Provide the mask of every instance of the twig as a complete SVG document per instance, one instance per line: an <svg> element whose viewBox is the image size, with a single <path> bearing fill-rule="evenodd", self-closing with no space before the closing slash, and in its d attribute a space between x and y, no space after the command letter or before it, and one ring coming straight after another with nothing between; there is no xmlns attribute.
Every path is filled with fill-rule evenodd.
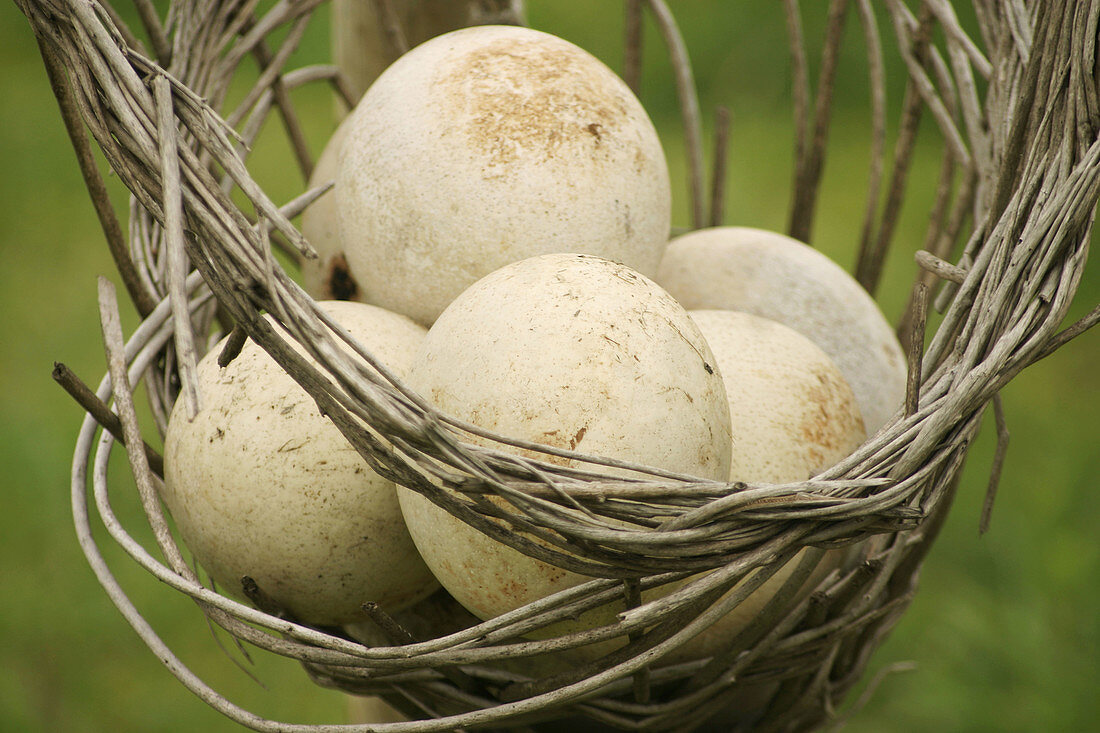
<svg viewBox="0 0 1100 733"><path fill-rule="evenodd" d="M824 164L825 149L831 112L831 105L839 54L839 48L846 16L848 0L831 0L825 42L817 87L812 136L808 143L798 146L804 153L797 175L789 216L788 235L800 241L809 243L819 186Z"/></svg>
<svg viewBox="0 0 1100 733"><path fill-rule="evenodd" d="M167 251L167 276L169 296L173 315L175 346L183 397L188 410L188 417L193 420L200 409L197 379L197 360L186 283L189 267L185 249L182 216L182 197L176 139L177 131L169 83L164 76L158 76L152 82L157 105L157 119L160 147L160 164L162 179L162 199L164 203L164 228Z"/></svg>
<svg viewBox="0 0 1100 733"><path fill-rule="evenodd" d="M1100 323L1100 303L1087 314L1073 324L1051 338L1047 344L1036 354L1033 361L1037 361L1050 355L1058 349Z"/></svg>
<svg viewBox="0 0 1100 733"><path fill-rule="evenodd" d="M642 67L643 25L643 0L626 0L625 5L624 53L623 66L623 79L636 96L640 93Z"/></svg>
<svg viewBox="0 0 1100 733"><path fill-rule="evenodd" d="M688 160L689 186L693 229L703 228L705 222L704 199L704 169L701 124L698 99L688 52L673 15L664 0L647 0L669 52L679 100Z"/></svg>
<svg viewBox="0 0 1100 733"><path fill-rule="evenodd" d="M241 592L258 609L274 617L294 622L296 621L293 615L279 604L266 593L251 576L245 575L240 578Z"/></svg>
<svg viewBox="0 0 1100 733"><path fill-rule="evenodd" d="M124 21L117 8L109 4L100 5L101 12L106 16L105 24L107 24L110 32L122 41L121 46L136 50L142 53L146 53L145 47Z"/></svg>
<svg viewBox="0 0 1100 733"><path fill-rule="evenodd" d="M1010 437L1006 421L1001 397L999 393L993 397L993 404L997 438L997 442L992 464L990 476L983 505L979 527L979 534L983 535L988 531L991 520L993 506L999 485Z"/></svg>
<svg viewBox="0 0 1100 733"><path fill-rule="evenodd" d="M857 6L868 54L868 68L871 108L871 141L867 201L861 230L860 251L869 251L874 232L875 214L879 207L886 152L886 80L882 44L871 0L857 0Z"/></svg>
<svg viewBox="0 0 1100 733"><path fill-rule="evenodd" d="M787 28L787 33L791 63L792 89L792 98L795 128L795 181L801 180L805 168L809 142L810 110L809 112L810 96L808 62L805 47L805 41L798 0L783 0L783 5Z"/></svg>
<svg viewBox="0 0 1100 733"><path fill-rule="evenodd" d="M709 226L714 227L721 226L723 220L727 172L730 113L728 107L718 106L716 113L716 124L714 156L713 160Z"/></svg>
<svg viewBox="0 0 1100 733"><path fill-rule="evenodd" d="M911 320L912 324L908 346L908 366L906 387L905 414L910 416L916 413L919 406L923 356L925 341L928 295L928 287L923 283L919 283L913 307L914 314Z"/></svg>
<svg viewBox="0 0 1100 733"><path fill-rule="evenodd" d="M38 44L52 89L56 98L85 183L112 256L126 290L139 314L144 317L151 313L156 304L154 296L146 291L136 271L119 222L115 214L106 187L100 174L87 137L83 129L74 92L65 78L65 70L62 60L56 56L40 36Z"/></svg>
<svg viewBox="0 0 1100 733"><path fill-rule="evenodd" d="M651 676L649 667L644 667L635 673L633 680L633 694L635 702L644 703L649 701L651 694ZM633 610L641 605L642 599L640 583L635 579L625 579L623 583L624 593L624 608ZM637 642L643 634L639 631L628 633L628 642Z"/></svg>
<svg viewBox="0 0 1100 733"><path fill-rule="evenodd" d="M966 270L945 261L925 250L918 250L913 257L920 267L944 280L960 284L964 282L967 274Z"/></svg>
<svg viewBox="0 0 1100 733"><path fill-rule="evenodd" d="M63 363L55 362L52 374L53 379L68 392L70 396L104 428L125 446L126 442L122 425L117 415L81 380ZM151 469L158 477L163 477L164 473L163 457L143 439L142 443L145 455Z"/></svg>
<svg viewBox="0 0 1100 733"><path fill-rule="evenodd" d="M113 284L105 278L99 277L98 284L101 325L114 397L126 446L137 446L143 444L137 420L125 358L125 347ZM132 472L137 483L138 492L158 545L172 566L181 572L186 572L188 567L173 540L167 524L156 507L159 497L152 481L150 467L144 450L127 450Z"/></svg>
<svg viewBox="0 0 1100 733"><path fill-rule="evenodd" d="M132 0L142 24L150 38L151 45L158 62L163 68L168 68L171 62L171 46L164 32L164 28L158 17L156 9L150 0Z"/></svg>
<svg viewBox="0 0 1100 733"><path fill-rule="evenodd" d="M230 332L217 359L219 367L224 368L228 366L241 352L248 338L247 332L239 326L235 326Z"/></svg>
<svg viewBox="0 0 1100 733"><path fill-rule="evenodd" d="M366 615L376 624L393 644L400 646L411 644L419 641L386 612L376 602L364 602L361 606ZM455 668L447 667L439 671L462 690L469 692L478 689L478 685L474 679L460 670Z"/></svg>
<svg viewBox="0 0 1100 733"><path fill-rule="evenodd" d="M304 135L290 100L287 89L281 78L282 71L290 56L296 50L310 19L308 15L298 19L276 53L272 55L265 42L258 42L251 51L264 71L234 112L227 117L228 125L235 127L250 109L257 103L264 92L270 88L304 179L308 180L312 173L313 163Z"/></svg>

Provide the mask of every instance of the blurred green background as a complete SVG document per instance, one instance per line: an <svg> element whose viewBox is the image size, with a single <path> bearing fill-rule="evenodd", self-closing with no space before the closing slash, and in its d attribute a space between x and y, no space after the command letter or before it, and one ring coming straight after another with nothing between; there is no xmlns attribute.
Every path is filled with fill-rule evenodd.
<svg viewBox="0 0 1100 733"><path fill-rule="evenodd" d="M95 306L96 275L114 273L49 88L28 24L11 2L0 7L0 198L9 214L0 231L0 504L4 511L0 533L0 731L177 731L238 729L183 688L139 641L95 581L74 537L69 506L69 469L81 412L49 378L53 361L63 361L89 382L97 383L105 369ZM906 616L872 661L868 677L895 661L914 661L916 670L889 676L846 731L1100 731L1100 540L1100 503L1096 485L1100 467L1099 334L1091 333L1020 375L1003 393L1012 440L991 531L979 538L978 518L993 450L991 415L971 453L956 506L922 573L921 590ZM715 104L729 105L733 114L726 222L781 230L785 226L792 169L789 67L780 4L681 0L674 5L692 55L709 133ZM296 664L254 653L253 679L238 668L239 652L224 653L192 603L151 578L107 542L106 557L137 605L182 659L221 693L262 716L293 722L341 722L345 706L339 694L314 687ZM867 177L868 130L862 41L853 17L849 25L814 243L850 270L854 260ZM935 131L926 123L895 250L888 260L880 301L889 319L897 320L913 278L912 252L921 245L938 163ZM619 3L529 1L530 22L586 47L618 70L621 58ZM664 138L677 191L675 225L687 225L683 157L672 81L651 28L642 96ZM299 192L303 182L287 173L287 152L273 141L257 151L256 175L278 202ZM300 93L309 132L318 147L332 128L331 105L324 91ZM319 13L298 57L311 61L326 56L327 15ZM1097 266L1090 264L1070 318L1078 317L1100 300ZM805 23L810 38L821 29L824 3L807 3ZM130 486L122 461L115 461L114 486L125 496ZM891 86L892 124L900 107L899 85ZM121 500L123 519L135 517L134 507ZM137 318L127 309L124 326L132 328ZM891 79L899 81L899 64L891 62Z"/></svg>

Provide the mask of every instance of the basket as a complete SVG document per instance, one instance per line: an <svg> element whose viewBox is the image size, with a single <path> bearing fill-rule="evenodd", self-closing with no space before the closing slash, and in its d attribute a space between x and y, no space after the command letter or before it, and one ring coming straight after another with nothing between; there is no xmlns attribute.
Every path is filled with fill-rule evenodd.
<svg viewBox="0 0 1100 733"><path fill-rule="evenodd" d="M951 505L959 474L986 407L994 407L999 440L986 506L991 506L1007 438L997 393L1015 375L1097 323L1100 309L1060 331L1083 270L1100 184L1100 98L1095 73L1100 3L1065 0L972 4L978 34L969 36L948 0L831 0L814 93L797 0L785 0L797 137L789 234L806 240L814 220L844 25L859 24L871 86L870 181L856 278L873 294L895 229L921 117L933 120L943 141L941 173L923 249L915 254L913 291L899 333L910 354L905 408L849 457L810 481L779 485L727 484L675 476L643 466L617 465L534 445L519 447L588 461L582 469L516 455L517 442L440 415L337 327L287 273L278 251L309 254L311 247L291 221L328 189L311 189L281 206L248 173L248 150L268 117L278 115L307 178L313 162L290 93L303 85L329 85L349 107L357 96L352 82L335 65L286 66L320 0L174 0L163 19L148 0L134 0L141 27L129 28L114 8L97 0L17 0L36 36L106 240L141 323L125 337L114 288L101 279L99 304L110 370L94 391L60 365L54 376L88 411L76 444L72 489L78 539L102 586L151 650L195 694L236 722L260 731L327 731L339 726L294 725L262 719L217 694L184 666L131 605L92 536L93 511L129 557L174 590L192 597L212 623L254 646L300 661L312 681L356 694L381 696L411 720L356 729L417 732L472 729L807 730L829 722L911 600L920 567ZM298 624L254 586L247 605L222 594L190 566L158 501L162 457L141 436L164 432L174 401L189 398L196 361L219 333L230 335L223 362L251 338L300 383L375 471L426 496L489 536L541 559L589 575L592 580L497 618L445 633L410 628L367 604L364 613L389 641L366 646L342 631ZM813 593L792 607L774 602L717 657L667 665L661 658L722 616L802 549L860 546L860 562L822 578ZM724 142L720 123L712 191L706 192L700 117L687 51L668 6L660 0L627 0L626 80L637 83L644 12L656 23L675 72L688 154L693 227L721 221ZM143 547L117 519L106 486L106 464L116 442L123 443L157 548ZM565 672L539 677L523 672L528 657L615 638L619 648ZM895 146L887 151L885 55L898 53L908 73ZM624 610L607 626L531 640L533 631L612 600ZM129 221L117 220L92 145L131 192ZM259 62L260 78L228 109L231 81L247 58ZM393 53L406 43L391 2L373 4ZM133 393L143 381L154 425L139 426ZM658 601L640 602L643 589L694 578ZM622 525L631 508L665 518L658 526ZM482 13L516 13L513 3L470 2ZM929 306L943 314L934 333L926 334ZM807 562L792 577L800 585L813 569ZM322 366L314 368L292 345L295 341ZM752 713L729 723L731 708Z"/></svg>

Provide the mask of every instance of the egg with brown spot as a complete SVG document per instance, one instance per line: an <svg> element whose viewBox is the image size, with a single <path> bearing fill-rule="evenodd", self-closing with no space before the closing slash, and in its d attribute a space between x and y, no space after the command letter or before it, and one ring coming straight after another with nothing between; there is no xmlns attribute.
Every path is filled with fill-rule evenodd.
<svg viewBox="0 0 1100 733"><path fill-rule="evenodd" d="M866 437L860 412L853 392L834 361L812 341L780 323L746 313L723 310L688 311L710 345L725 383L731 416L732 443L730 481L777 483L800 481L811 478L851 453ZM763 611L794 571L805 554L803 550L733 609L732 611L667 656L668 662L705 658L719 652ZM848 550L827 551L788 605L788 609L807 595L827 574L844 563Z"/></svg>
<svg viewBox="0 0 1100 733"><path fill-rule="evenodd" d="M431 399L439 411L508 437L649 465L705 479L724 479L729 475L730 417L721 377L712 366L716 359L686 311L653 282L621 265L598 257L552 253L513 263L479 280L450 305L430 329L408 378L410 386ZM490 618L582 582L588 578L527 556L479 532L415 492L399 488L402 509L417 548L445 588L477 617ZM544 459L542 454L496 445L500 449ZM576 460L559 456L553 463L578 466Z"/></svg>
<svg viewBox="0 0 1100 733"><path fill-rule="evenodd" d="M755 483L783 483L807 480L845 457L861 444L866 437L854 394L832 359L810 340L780 323L741 312L700 310L688 312L707 341L725 385L731 418L731 467L728 480ZM764 610L799 566L806 554L803 550L724 616L696 636L665 655L661 663L675 663L706 658L719 653ZM851 551L835 550L825 553L789 602L788 609L807 595L833 570L843 565ZM583 661L607 653L622 641L586 646L570 654ZM593 610L581 619L590 626L613 621L618 606ZM684 585L678 583L644 592L643 601L652 601ZM752 574L731 591L748 581Z"/></svg>
<svg viewBox="0 0 1100 733"><path fill-rule="evenodd" d="M904 400L907 369L906 358L892 328L873 299L856 280L825 255L802 242L774 232L746 227L717 227L690 232L671 241L655 279L688 309L724 309L746 312L780 322L810 339L834 360L856 396L868 435L875 433L898 412Z"/></svg>
<svg viewBox="0 0 1100 733"><path fill-rule="evenodd" d="M511 262L550 252L585 252L620 261L648 276L654 274L665 248L670 227L671 196L666 161L657 134L643 107L622 80L593 56L563 39L524 27L482 26L446 33L407 52L376 80L345 123L350 128L337 175L336 197L340 227L352 275L370 301L429 325L450 301L479 278Z"/></svg>
<svg viewBox="0 0 1100 733"><path fill-rule="evenodd" d="M810 340L783 324L747 313L722 310L688 311L711 347L724 380L730 408L733 439L730 480L774 483L806 480L850 454L866 437L855 395L833 360Z"/></svg>
<svg viewBox="0 0 1100 733"><path fill-rule="evenodd" d="M252 577L265 594L304 623L328 625L362 618L361 603L374 600L387 610L397 610L430 594L439 586L418 555L402 519L394 485L372 471L335 425L320 413L314 400L260 346L250 340L225 368L217 366L221 343L199 362L197 374L201 403L197 416L191 421L181 399L172 411L165 440L165 478L162 496L183 540L201 566L225 592L240 596L242 575ZM426 331L405 317L360 303L331 301L320 304L333 318L398 374L406 372Z"/></svg>

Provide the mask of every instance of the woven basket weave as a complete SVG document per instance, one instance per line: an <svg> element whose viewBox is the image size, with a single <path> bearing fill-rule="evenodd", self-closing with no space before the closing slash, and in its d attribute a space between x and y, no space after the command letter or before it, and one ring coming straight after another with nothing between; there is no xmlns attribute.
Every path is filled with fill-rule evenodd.
<svg viewBox="0 0 1100 733"><path fill-rule="evenodd" d="M755 694L755 730L804 730L827 723L913 596L917 572L949 508L965 454L990 403L1003 429L997 393L1016 374L1096 323L1098 311L1060 332L1081 275L1100 186L1100 99L1095 72L1100 1L1044 0L1035 3L975 1L976 35L967 35L948 0L831 1L816 93L811 95L797 1L786 0L798 137L789 233L805 240L812 225L843 26L848 19L861 27L871 85L871 177L857 278L873 293L897 219L920 117L934 119L944 144L941 176L901 335L911 351L906 408L852 455L811 481L781 485L729 485L681 479L638 465L629 478L597 461L582 469L518 457L506 437L488 447L463 442L468 426L438 414L399 383L359 344L353 356L338 343L347 339L285 271L272 250L311 251L291 220L326 190L317 188L279 206L248 173L247 152L268 116L278 114L306 177L313 165L289 93L305 84L327 84L349 105L356 94L335 66L285 67L320 0L283 1L262 5L244 0L174 0L165 19L145 0L134 3L142 27L129 29L113 8L94 0L16 0L31 22L107 239L142 325L125 338L113 288L101 283L100 305L110 370L95 394L67 371L55 375L89 412L78 438L72 491L80 542L101 583L146 643L183 683L230 718L259 731L333 730L263 720L218 695L182 665L150 629L116 583L91 533L93 507L116 543L153 575L196 600L213 623L253 645L300 661L316 683L384 698L414 719L370 730L437 731L483 727L551 729L560 724L645 730L731 729L726 712ZM391 645L367 647L336 631L302 626L266 603L260 588L245 605L204 584L177 545L157 499L162 464L155 450L143 444L131 390L144 380L156 432L162 436L175 399L186 399L196 360L220 332L259 343L306 389L375 471L427 496L496 540L594 579L501 617L444 635L415 637L378 611L372 620L391 635ZM802 549L849 545L867 538L859 564L830 574L795 608L772 605L720 658L663 666L660 658L721 616ZM682 40L663 1L626 2L629 20L651 12L670 52L683 109L695 227L706 222L698 106ZM116 440L124 443L160 557L138 543L115 517L106 488L106 462ZM613 637L625 640L620 649L568 672L540 679L523 675L523 658ZM613 625L537 641L516 641L584 609L626 598L626 607ZM884 53L899 53L909 74L892 160L886 154ZM117 220L92 153L94 144L132 195L127 226ZM230 109L231 83L246 59L257 60L263 72ZM669 519L659 527L623 526L619 518L632 506ZM698 576L660 601L638 604L642 589ZM935 333L924 334L928 305L944 312ZM290 344L300 343L322 367L312 367ZM591 531L591 516L599 517L605 531ZM759 569L737 593L725 592Z"/></svg>

